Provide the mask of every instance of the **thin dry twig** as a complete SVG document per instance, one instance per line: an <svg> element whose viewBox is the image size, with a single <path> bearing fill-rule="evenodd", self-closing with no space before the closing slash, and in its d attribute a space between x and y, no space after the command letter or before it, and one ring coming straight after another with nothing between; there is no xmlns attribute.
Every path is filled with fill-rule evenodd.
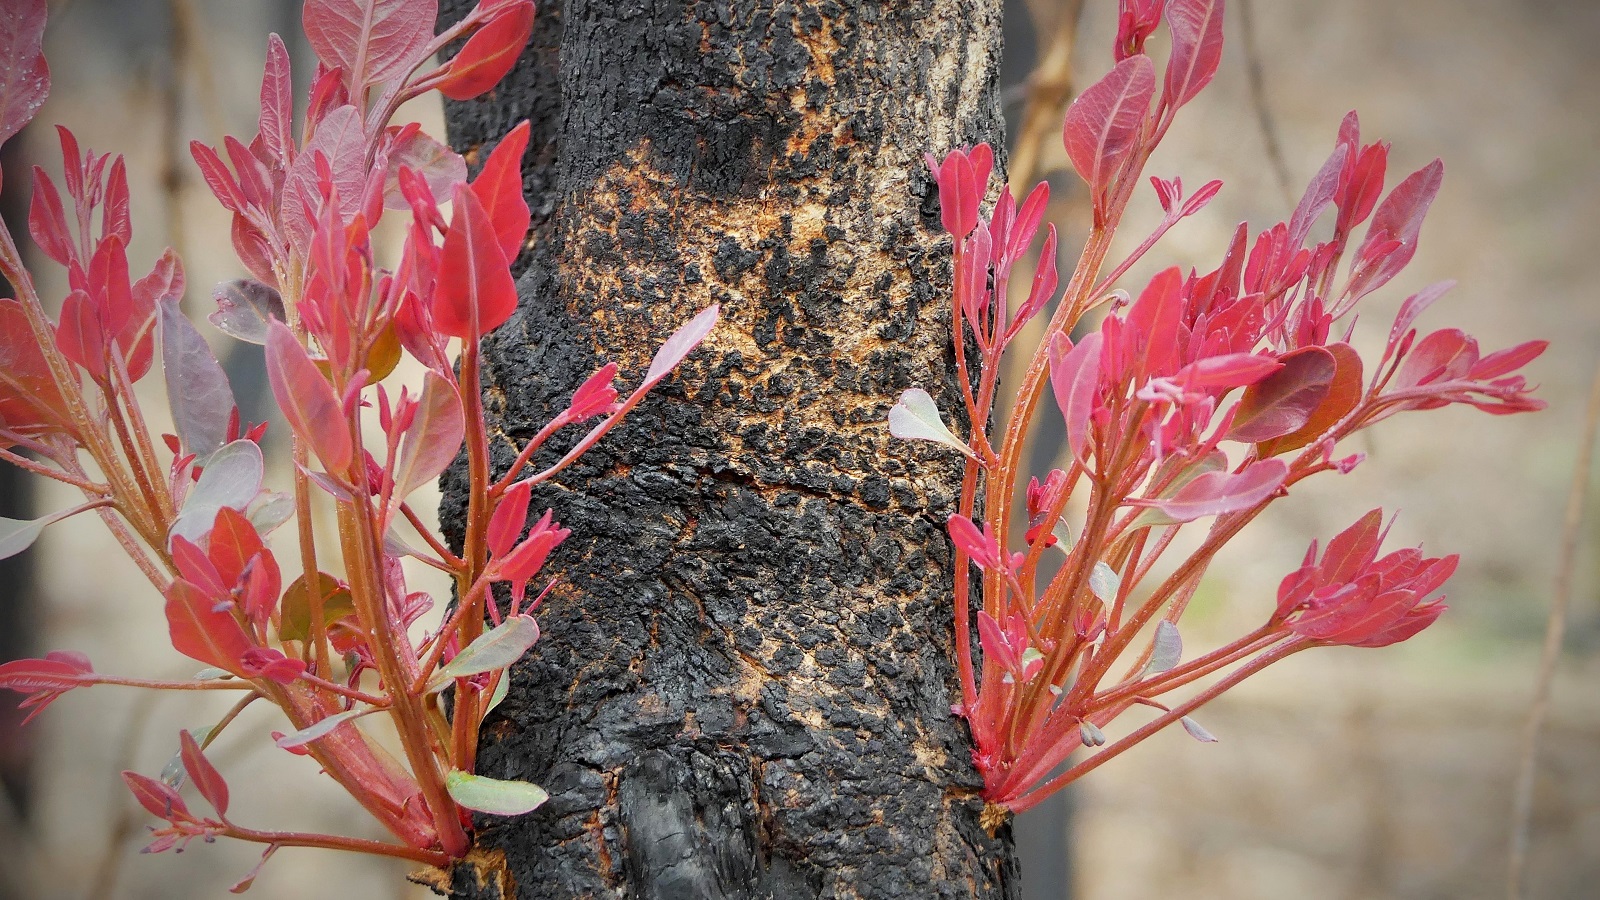
<svg viewBox="0 0 1600 900"><path fill-rule="evenodd" d="M1560 553L1534 697L1525 724L1512 808L1509 865L1507 889L1510 900L1520 900L1523 893L1540 734L1548 709L1554 674L1562 646L1591 471L1594 459L1596 430L1600 427L1600 367L1597 367L1591 389L1583 434L1569 490Z"/></svg>
<svg viewBox="0 0 1600 900"><path fill-rule="evenodd" d="M1283 151L1276 123L1266 96L1264 69L1255 30L1254 3L1250 0L1237 0L1237 4L1250 98L1264 142L1266 153L1280 190L1287 204L1295 203L1289 169Z"/></svg>
<svg viewBox="0 0 1600 900"><path fill-rule="evenodd" d="M1021 126L1009 157L1009 182L1015 195L1022 198L1038 176L1044 141L1058 132L1068 104L1073 94L1072 75L1073 50L1084 0L1062 0L1054 4L1036 0L1027 4L1040 38L1039 61L1027 82L1027 100Z"/></svg>

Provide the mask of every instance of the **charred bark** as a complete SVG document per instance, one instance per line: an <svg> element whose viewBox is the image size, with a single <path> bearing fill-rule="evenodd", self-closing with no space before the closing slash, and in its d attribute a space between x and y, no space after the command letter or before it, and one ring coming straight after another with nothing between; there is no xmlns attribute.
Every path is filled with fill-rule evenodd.
<svg viewBox="0 0 1600 900"><path fill-rule="evenodd" d="M998 137L999 0L565 0L542 3L534 41L508 82L487 99L447 109L452 142L474 160L520 118L534 121L525 181L536 223L522 260L520 313L491 338L485 384L501 466L603 361L620 362L625 383L640 378L661 338L699 309L721 302L724 321L697 353L613 434L536 499L574 531L550 565L561 577L539 614L545 636L516 670L511 693L486 729L480 771L544 784L552 800L525 818L481 821L476 858L453 873L457 898L629 897L638 898L1015 898L1017 882L1009 834L985 835L964 726L952 718L950 554L941 524L953 507L961 473L951 455L890 441L886 409L906 386L948 387L948 246L920 154ZM446 527L461 519L447 478Z"/></svg>

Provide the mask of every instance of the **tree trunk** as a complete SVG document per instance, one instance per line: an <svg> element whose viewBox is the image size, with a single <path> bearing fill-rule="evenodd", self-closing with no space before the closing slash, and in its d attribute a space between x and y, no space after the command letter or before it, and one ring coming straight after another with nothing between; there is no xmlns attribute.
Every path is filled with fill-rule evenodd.
<svg viewBox="0 0 1600 900"><path fill-rule="evenodd" d="M1014 898L1019 890L1009 833L985 835L965 728L949 712L958 691L951 661L950 550L942 527L959 491L959 458L891 440L885 411L906 386L948 389L948 253L921 153L997 138L1000 0L566 0L542 3L532 45L495 95L446 110L452 142L475 161L520 118L534 121L525 179L535 226L522 259L521 312L491 338L484 387L495 421L498 465L564 405L582 379L609 359L622 365L622 385L637 383L661 339L698 310L720 302L724 319L705 345L620 427L536 499L574 532L546 569L560 578L538 614L544 633L485 732L481 772L544 784L552 799L525 818L480 821L477 856L453 874L459 898ZM462 511L447 478L446 527L459 526Z"/></svg>

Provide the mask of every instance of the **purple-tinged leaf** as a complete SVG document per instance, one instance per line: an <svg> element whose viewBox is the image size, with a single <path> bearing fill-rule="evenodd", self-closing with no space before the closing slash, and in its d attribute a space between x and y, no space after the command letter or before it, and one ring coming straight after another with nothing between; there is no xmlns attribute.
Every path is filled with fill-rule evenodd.
<svg viewBox="0 0 1600 900"><path fill-rule="evenodd" d="M237 405L228 378L204 339L180 310L176 298L161 303L158 314L166 389L175 427L184 450L195 455L199 465L205 465L208 457L227 442L229 421Z"/></svg>
<svg viewBox="0 0 1600 900"><path fill-rule="evenodd" d="M1457 283L1453 279L1435 283L1412 295L1405 300L1392 326L1387 345L1386 357L1394 351L1417 318Z"/></svg>
<svg viewBox="0 0 1600 900"><path fill-rule="evenodd" d="M1159 511L1172 523L1184 523L1206 516L1220 515L1250 508L1272 496L1282 485L1288 474L1288 466L1279 459L1256 461L1240 473L1212 472L1202 474L1186 484L1170 497L1140 501L1139 505L1145 505Z"/></svg>
<svg viewBox="0 0 1600 900"><path fill-rule="evenodd" d="M199 544L213 526L220 510L224 507L244 511L260 491L264 470L264 465L260 447L252 441L241 439L227 444L213 453L205 464L199 480L185 498L183 506L171 529L170 537L181 537Z"/></svg>
<svg viewBox="0 0 1600 900"><path fill-rule="evenodd" d="M508 618L498 626L480 635L445 665L434 672L427 685L427 692L442 690L455 679L503 669L519 660L538 641L540 630L536 621L529 615L516 615Z"/></svg>
<svg viewBox="0 0 1600 900"><path fill-rule="evenodd" d="M500 780L471 774L458 770L450 770L445 779L447 791L455 802L465 808L500 816L515 816L531 811L544 803L549 797L542 788L529 782Z"/></svg>
<svg viewBox="0 0 1600 900"><path fill-rule="evenodd" d="M344 69L357 93L368 85L381 83L409 74L422 60L421 53L432 37L438 11L437 0L310 0L304 7L303 23L308 42L325 65Z"/></svg>
<svg viewBox="0 0 1600 900"><path fill-rule="evenodd" d="M1521 368L1540 356L1548 346L1549 341L1533 340L1485 356L1472 366L1469 375L1473 380L1483 381L1506 375Z"/></svg>
<svg viewBox="0 0 1600 900"><path fill-rule="evenodd" d="M336 474L344 472L349 467L353 453L351 435L339 399L331 385L286 325L277 321L270 323L266 345L266 366L273 393L292 431L308 444L322 462L326 471Z"/></svg>
<svg viewBox="0 0 1600 900"><path fill-rule="evenodd" d="M1308 185L1288 224L1289 246L1295 248L1301 247L1317 219L1334 200L1337 194L1348 151L1345 146L1339 145L1333 152Z"/></svg>
<svg viewBox="0 0 1600 900"><path fill-rule="evenodd" d="M644 379L643 387L647 388L660 382L712 331L719 319L720 305L714 304L700 312L674 332L658 349Z"/></svg>
<svg viewBox="0 0 1600 900"><path fill-rule="evenodd" d="M282 192L281 215L282 226L296 248L305 251L314 232L316 216L322 205L322 194L317 168L317 156L322 155L332 174L332 184L339 201L338 215L341 221L348 222L360 208L368 175L366 154L367 144L361 116L354 106L346 104L331 109L317 125L314 134L290 167Z"/></svg>
<svg viewBox="0 0 1600 900"><path fill-rule="evenodd" d="M1278 357L1283 367L1245 389L1226 439L1250 443L1256 443L1293 433L1304 426L1327 397L1336 373L1336 361L1332 353L1320 346L1307 346Z"/></svg>
<svg viewBox="0 0 1600 900"><path fill-rule="evenodd" d="M220 773L205 756L195 738L186 730L180 733L180 753L185 770L201 795L220 816L226 816L229 800L228 786Z"/></svg>
<svg viewBox="0 0 1600 900"><path fill-rule="evenodd" d="M1205 743L1213 743L1219 740L1196 721L1187 715L1180 718L1180 723L1187 733L1196 740Z"/></svg>
<svg viewBox="0 0 1600 900"><path fill-rule="evenodd" d="M416 417L404 438L399 462L394 471L395 499L402 499L418 487L437 478L455 458L464 439L465 423L461 402L454 385L446 379L430 370L424 374L424 384Z"/></svg>
<svg viewBox="0 0 1600 900"><path fill-rule="evenodd" d="M1263 458L1277 455L1304 447L1320 437L1352 411L1360 403L1365 390L1362 360L1357 352L1346 343L1332 343L1322 348L1332 355L1335 362L1334 374L1325 397L1315 408L1308 419L1301 427L1289 434L1258 443L1257 451Z"/></svg>
<svg viewBox="0 0 1600 900"><path fill-rule="evenodd" d="M888 416L888 427L892 436L905 440L927 440L944 445L971 457L973 452L945 425L934 401L927 391L920 388L911 388L906 390L890 410Z"/></svg>
<svg viewBox="0 0 1600 900"><path fill-rule="evenodd" d="M42 48L47 16L47 3L43 0L7 0L0 4L0 144L5 142L32 120L48 95L50 84L50 73Z"/></svg>
<svg viewBox="0 0 1600 900"><path fill-rule="evenodd" d="M265 344L270 323L274 321L283 322L286 317L283 301L278 291L272 287L254 279L238 279L218 284L212 295L218 307L207 319L221 331L239 340L260 345Z"/></svg>
<svg viewBox="0 0 1600 900"><path fill-rule="evenodd" d="M1443 164L1437 159L1399 183L1378 206L1368 231L1356 255L1357 260L1365 260L1369 252L1377 254L1382 244L1398 243L1393 249L1379 255L1379 260L1358 272L1349 287L1347 304L1383 286L1408 264L1415 254L1423 221L1442 184Z"/></svg>
<svg viewBox="0 0 1600 900"><path fill-rule="evenodd" d="M1089 185L1092 196L1098 198L1109 185L1126 156L1139 140L1154 90L1153 64L1146 55L1131 56L1117 64L1108 74L1077 97L1067 111L1063 131L1065 147L1074 167Z"/></svg>
<svg viewBox="0 0 1600 900"><path fill-rule="evenodd" d="M1223 42L1223 0L1171 0L1166 13L1172 40L1172 49L1165 75L1165 100L1174 109L1190 102L1211 80L1220 64Z"/></svg>
<svg viewBox="0 0 1600 900"><path fill-rule="evenodd" d="M258 130L264 149L276 162L276 167L287 167L295 147L292 133L293 117L293 101L290 57L282 39L275 33L269 36L259 100Z"/></svg>
<svg viewBox="0 0 1600 900"><path fill-rule="evenodd" d="M405 134L402 142L390 151L385 186L385 208L402 210L411 208L400 188L398 173L402 167L411 169L423 178L434 197L450 197L456 185L466 182L468 171L464 157L420 130L412 130Z"/></svg>
<svg viewBox="0 0 1600 900"><path fill-rule="evenodd" d="M1076 460L1086 461L1088 457L1091 416L1098 401L1100 382L1102 333L1095 331L1085 336L1078 344L1067 349L1068 343L1064 336L1059 338L1050 347L1051 381L1056 400L1064 419L1069 448Z"/></svg>

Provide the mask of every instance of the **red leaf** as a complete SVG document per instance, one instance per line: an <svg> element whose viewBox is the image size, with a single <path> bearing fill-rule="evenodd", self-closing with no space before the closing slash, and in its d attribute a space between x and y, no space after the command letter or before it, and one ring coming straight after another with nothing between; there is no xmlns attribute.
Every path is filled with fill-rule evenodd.
<svg viewBox="0 0 1600 900"><path fill-rule="evenodd" d="M1498 351L1482 358L1471 368L1470 377L1476 380L1487 380L1511 373L1529 363L1541 355L1548 346L1548 341L1536 340L1526 342L1504 350Z"/></svg>
<svg viewBox="0 0 1600 900"><path fill-rule="evenodd" d="M50 73L41 47L47 18L47 3L43 0L8 0L0 6L0 144L10 138L31 121L47 97L50 86Z"/></svg>
<svg viewBox="0 0 1600 900"><path fill-rule="evenodd" d="M191 820L192 816L177 791L165 783L131 771L122 771L122 778L143 808L153 815L164 820L173 821L180 818Z"/></svg>
<svg viewBox="0 0 1600 900"><path fill-rule="evenodd" d="M1098 199L1109 185L1129 151L1136 145L1149 112L1150 101L1154 91L1153 63L1144 54L1123 59L1100 81L1089 87L1073 101L1066 114L1063 130L1065 148L1075 168L1090 186L1091 194Z"/></svg>
<svg viewBox="0 0 1600 900"><path fill-rule="evenodd" d="M947 530L954 546L981 568L987 570L994 570L1000 568L1000 551L998 542L986 525L984 530L980 531L971 519L959 514L952 514L947 520Z"/></svg>
<svg viewBox="0 0 1600 900"><path fill-rule="evenodd" d="M984 185L978 183L973 165L967 153L957 150L947 154L937 170L942 224L958 243L964 240L975 227L978 219L978 209L983 193Z"/></svg>
<svg viewBox="0 0 1600 900"><path fill-rule="evenodd" d="M1365 259L1369 251L1376 252L1379 245L1398 241L1398 246L1382 256L1380 261L1360 272L1352 281L1347 293L1353 298L1362 297L1385 284L1407 265L1415 254L1423 221L1442 183L1443 163L1437 159L1400 182L1381 203L1374 214L1372 223L1356 255L1357 260Z"/></svg>
<svg viewBox="0 0 1600 900"><path fill-rule="evenodd" d="M1223 0L1172 0L1166 12L1173 47L1165 75L1165 99L1174 110L1190 101L1210 82L1220 63L1223 41Z"/></svg>
<svg viewBox="0 0 1600 900"><path fill-rule="evenodd" d="M437 15L437 0L310 0L304 7L303 23L308 42L325 65L344 68L353 87L360 88L405 76L422 61L420 53L432 37Z"/></svg>
<svg viewBox="0 0 1600 900"><path fill-rule="evenodd" d="M1058 407L1064 418L1069 449L1077 460L1086 461L1089 453L1089 430L1091 417L1099 397L1103 335L1096 330L1087 335L1075 346L1071 346L1064 336L1058 337L1050 348L1051 381Z"/></svg>
<svg viewBox="0 0 1600 900"><path fill-rule="evenodd" d="M713 304L696 315L688 322L679 327L657 350L650 367L639 390L645 390L661 381L708 336L719 320L720 304Z"/></svg>
<svg viewBox="0 0 1600 900"><path fill-rule="evenodd" d="M95 381L102 384L107 382L108 372L105 334L100 321L100 313L94 301L81 289L69 294L63 302L56 331L56 343L63 355L86 370Z"/></svg>
<svg viewBox="0 0 1600 900"><path fill-rule="evenodd" d="M616 363L609 363L588 378L574 394L568 409L562 414L565 422L578 423L598 415L610 414L617 408L618 393L612 384L619 367Z"/></svg>
<svg viewBox="0 0 1600 900"><path fill-rule="evenodd" d="M45 359L33 337L26 315L18 302L0 297L0 375L0 420L9 430L25 432L71 431L71 418L64 412L65 405Z"/></svg>
<svg viewBox="0 0 1600 900"><path fill-rule="evenodd" d="M514 483L500 498L492 514L487 534L487 540L492 558L502 557L512 549L524 526L531 496L531 483L525 480Z"/></svg>
<svg viewBox="0 0 1600 900"><path fill-rule="evenodd" d="M1293 433L1305 425L1327 396L1334 380L1337 364L1332 352L1317 346L1307 346L1278 358L1283 367L1245 389L1227 437L1231 440L1255 443Z"/></svg>
<svg viewBox="0 0 1600 900"><path fill-rule="evenodd" d="M346 104L330 109L317 124L311 137L290 168L283 188L280 212L281 226L296 248L304 252L309 245L323 197L322 180L318 173L317 156L322 155L331 171L331 184L339 199L338 218L341 223L348 222L360 208L369 172L366 157L367 143L360 112L353 106Z"/></svg>
<svg viewBox="0 0 1600 900"><path fill-rule="evenodd" d="M1320 571L1322 583L1342 583L1354 581L1375 559L1382 537L1382 509L1376 507L1330 540L1320 563Z"/></svg>
<svg viewBox="0 0 1600 900"><path fill-rule="evenodd" d="M242 213L246 207L246 202L232 174L215 149L197 140L190 143L191 153L201 171L203 177L213 194L224 207L233 212Z"/></svg>
<svg viewBox="0 0 1600 900"><path fill-rule="evenodd" d="M487 212L473 191L460 184L454 193L452 222L444 241L432 309L435 328L443 334L474 341L502 323L515 311L517 300L515 285Z"/></svg>
<svg viewBox="0 0 1600 900"><path fill-rule="evenodd" d="M333 388L285 324L275 321L269 324L265 354L267 371L275 398L293 432L308 442L329 473L340 474L349 468L353 453L349 429L339 400Z"/></svg>
<svg viewBox="0 0 1600 900"><path fill-rule="evenodd" d="M179 578L173 581L164 592L166 599L165 609L172 646L181 653L205 664L223 669L241 677L251 677L240 662L253 645L231 610L231 604L219 604L219 598L211 596L185 579Z"/></svg>
<svg viewBox="0 0 1600 900"><path fill-rule="evenodd" d="M34 190L30 205L29 230L39 248L51 259L62 266L69 266L77 258L77 251L73 243L60 196L54 184L42 168L35 166L33 170L34 176Z"/></svg>
<svg viewBox="0 0 1600 900"><path fill-rule="evenodd" d="M228 787L220 773L208 760L191 734L187 730L180 732L180 754L183 766L202 797L215 809L219 816L226 816L229 799Z"/></svg>
<svg viewBox="0 0 1600 900"><path fill-rule="evenodd" d="M533 2L517 2L505 8L473 35L449 64L448 73L438 86L440 93L452 100L467 100L478 96L496 85L514 66L531 35L535 12Z"/></svg>
<svg viewBox="0 0 1600 900"><path fill-rule="evenodd" d="M88 662L78 654L70 656L59 653L53 653L43 659L24 659L8 662L0 666L0 688L26 693L66 691L83 685L83 676L93 674Z"/></svg>
<svg viewBox="0 0 1600 900"><path fill-rule="evenodd" d="M264 147L269 155L278 161L278 167L287 167L295 145L292 135L293 107L290 57L282 40L276 33L269 36L259 102L258 131Z"/></svg>
<svg viewBox="0 0 1600 900"><path fill-rule="evenodd" d="M118 155L111 164L105 187L101 236L102 240L115 236L125 247L131 239L130 199L124 158Z"/></svg>
<svg viewBox="0 0 1600 900"><path fill-rule="evenodd" d="M1439 381L1448 381L1465 377L1479 360L1477 341L1458 329L1451 328L1432 332L1418 342L1400 366L1390 386L1391 390L1399 390Z"/></svg>
<svg viewBox="0 0 1600 900"><path fill-rule="evenodd" d="M123 330L131 313L132 300L129 268L124 243L120 237L113 235L100 241L91 259L88 273L88 291L96 302L106 331L115 334Z"/></svg>
<svg viewBox="0 0 1600 900"><path fill-rule="evenodd" d="M517 258L530 224L530 212L523 193L522 163L529 139L530 123L525 119L505 135L489 156L471 187L490 218L505 259L512 262Z"/></svg>

